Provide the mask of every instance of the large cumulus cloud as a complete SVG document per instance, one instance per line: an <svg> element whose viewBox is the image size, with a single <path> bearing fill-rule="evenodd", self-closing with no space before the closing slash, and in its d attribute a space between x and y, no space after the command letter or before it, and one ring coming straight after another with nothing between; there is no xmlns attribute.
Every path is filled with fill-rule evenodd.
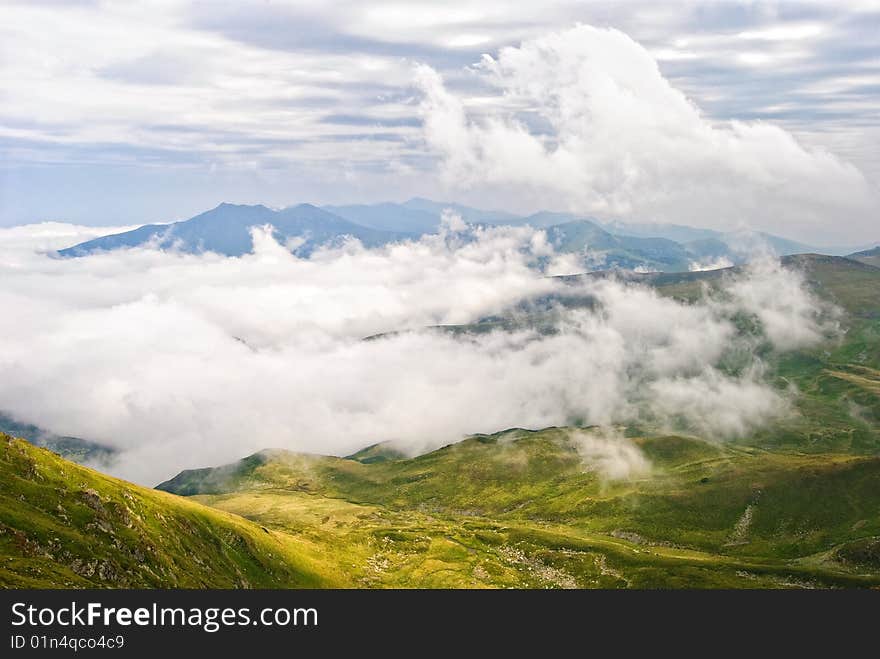
<svg viewBox="0 0 880 659"><path fill-rule="evenodd" d="M443 160L447 179L455 185L490 190L506 189L549 206L566 205L572 210L608 217L629 217L726 229L745 226L833 244L848 240L867 240L876 229L877 188L854 166L821 149L808 149L782 128L765 122L713 121L663 76L652 54L621 31L583 25L502 48L496 57L486 55L473 69L486 92L466 96L449 90L435 69L419 66L416 77L423 94L422 109L426 142Z"/></svg>

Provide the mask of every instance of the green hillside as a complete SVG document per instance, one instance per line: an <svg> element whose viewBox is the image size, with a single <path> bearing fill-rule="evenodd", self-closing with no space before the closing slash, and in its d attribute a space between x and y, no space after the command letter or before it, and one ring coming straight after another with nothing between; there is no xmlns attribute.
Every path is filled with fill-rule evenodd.
<svg viewBox="0 0 880 659"><path fill-rule="evenodd" d="M580 458L572 433L595 431L553 427L542 431L512 430L486 436L476 436L422 456L368 463L279 451L265 452L219 469L184 472L159 488L191 495L206 504L253 519L269 527L346 548L357 584L378 586L659 587L879 586L880 566L874 557L880 540L880 456L810 455L714 445L695 438L672 436L632 438L651 462L651 472L632 480L608 482Z"/></svg>
<svg viewBox="0 0 880 659"><path fill-rule="evenodd" d="M690 437L632 438L651 463L651 471L631 480L607 481L582 460L566 427L536 431L513 430L469 439L416 458L390 458L365 464L354 460L268 450L224 468L184 472L161 488L193 494L190 499L140 488L89 470L19 440L3 437L0 553L3 557L0 584L7 586L280 587L326 586L391 587L815 587L880 585L877 555L880 542L880 457L783 453L713 445Z"/></svg>
<svg viewBox="0 0 880 659"><path fill-rule="evenodd" d="M315 546L196 502L123 482L75 464L24 441L0 433L0 586L21 588L110 587L246 588L251 587L323 587L347 584L339 569L322 559Z"/></svg>

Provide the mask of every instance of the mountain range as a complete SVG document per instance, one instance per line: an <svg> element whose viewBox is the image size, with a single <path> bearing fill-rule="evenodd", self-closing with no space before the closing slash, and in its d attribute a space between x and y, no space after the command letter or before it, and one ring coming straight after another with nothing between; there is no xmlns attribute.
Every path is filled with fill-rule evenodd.
<svg viewBox="0 0 880 659"><path fill-rule="evenodd" d="M145 246L191 253L212 252L235 257L252 252L251 228L271 225L274 238L298 256L307 256L319 246L338 244L348 237L358 239L365 247L374 247L439 232L444 212L450 211L469 224L477 226L529 226L546 230L549 239L559 253L581 255L581 268L586 270L616 268L650 271L677 272L741 263L759 246L768 247L779 255L813 252L841 255L851 252L855 248L823 249L768 234L727 233L673 224L602 222L593 217L545 211L523 216L497 211L488 211L457 204L415 198L405 202L318 207L310 204L301 204L277 210L261 205L238 205L225 203L187 220L166 224L149 224L131 231L100 237L58 251L61 257L75 257L123 248Z"/></svg>
<svg viewBox="0 0 880 659"><path fill-rule="evenodd" d="M189 253L214 252L228 256L240 256L253 250L250 228L268 225L273 226L273 235L280 243L290 246L292 251L300 256L307 255L316 246L331 243L346 236L354 237L367 247L373 247L415 236L414 232L386 231L359 225L310 204L301 204L280 210L274 210L262 205L239 205L223 203L216 207L187 220L168 224L150 224L127 232L100 237L59 251L60 256L81 256L100 251L148 245L160 249L174 249Z"/></svg>

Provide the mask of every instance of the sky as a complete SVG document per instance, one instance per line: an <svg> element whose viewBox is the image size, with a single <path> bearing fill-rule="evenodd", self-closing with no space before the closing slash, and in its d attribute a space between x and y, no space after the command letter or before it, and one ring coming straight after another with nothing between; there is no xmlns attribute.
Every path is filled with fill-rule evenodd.
<svg viewBox="0 0 880 659"><path fill-rule="evenodd" d="M424 196L525 213L544 208L592 214L605 219L676 222L729 230L745 226L824 245L877 241L880 147L880 2L790 3L762 2L449 2L444 4L411 2L65 2L5 0L0 7L0 227L54 220L100 226L184 219L224 201L284 206L299 203L354 203Z"/></svg>

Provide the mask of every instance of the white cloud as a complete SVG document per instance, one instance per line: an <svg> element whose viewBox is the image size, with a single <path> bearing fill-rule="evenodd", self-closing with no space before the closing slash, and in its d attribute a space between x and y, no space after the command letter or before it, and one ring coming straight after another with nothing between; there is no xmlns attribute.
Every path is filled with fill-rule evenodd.
<svg viewBox="0 0 880 659"><path fill-rule="evenodd" d="M196 29L186 24L187 4L174 2L160 4L104 3L99 7L4 6L0 32L3 64L0 75L5 90L2 114L8 121L0 130L0 136L67 146L97 145L114 154L109 160L137 161L125 147L169 151L162 160L173 163L176 152L210 165L234 168L253 168L291 159L291 145L295 144L299 162L327 161L326 145L317 147L318 136L329 141L364 132L362 127L321 124L322 117L335 111L361 112L376 103L373 97L345 88L348 83L371 86L408 84L407 68L400 58L364 53L328 53L279 51L244 44L217 33ZM413 127L383 127L385 133L411 134ZM355 137L347 157L359 161ZM394 151L392 142L384 142L387 156ZM319 105L309 102L312 97L322 99Z"/></svg>
<svg viewBox="0 0 880 659"><path fill-rule="evenodd" d="M707 370L694 377L686 378L677 376L656 381L649 384L650 393L648 398L653 409L661 419L673 419L680 417L690 420L697 432L713 437L736 437L745 436L773 420L784 416L789 412L787 397L762 385L757 373L735 380L721 376L717 371Z"/></svg>
<svg viewBox="0 0 880 659"><path fill-rule="evenodd" d="M758 30L741 32L737 36L742 39L746 40L763 41L794 41L811 38L820 35L823 31L823 26L816 24L793 24Z"/></svg>
<svg viewBox="0 0 880 659"><path fill-rule="evenodd" d="M735 264L730 259L724 256L721 256L716 258L709 258L690 262L688 267L689 271L705 271L722 269L731 267Z"/></svg>
<svg viewBox="0 0 880 659"><path fill-rule="evenodd" d="M690 306L658 296L650 290L610 280L589 281L573 288L529 269L533 257L552 254L545 238L529 229L448 230L439 235L368 251L355 242L298 260L261 229L255 235L255 253L238 258L133 249L62 260L44 254L46 225L0 232L0 308L15 311L0 316L0 410L54 432L101 440L124 451L115 473L150 484L186 468L227 462L268 446L342 455L378 441L391 440L417 452L478 432L492 432L514 426L538 428L575 422L605 426L640 421L703 432L711 440L742 435L786 411L786 397L765 384L758 364L736 377L723 374L713 365L739 342L730 315L755 307L779 349L820 340L819 317L792 299L801 280L780 268L755 271L731 284L732 294ZM532 329L463 336L422 328L433 325L469 323L553 292L593 295L598 309L557 309L552 333ZM587 451L598 461L632 458L594 447ZM53 226L51 232L79 237L80 229ZM787 291L786 301L766 291ZM364 342L363 337L381 333L386 336Z"/></svg>
<svg viewBox="0 0 880 659"><path fill-rule="evenodd" d="M105 235L133 230L136 226L102 227L81 226L58 222L44 222L37 224L0 228L0 262L6 267L23 267L30 263L34 253L49 253L59 249Z"/></svg>
<svg viewBox="0 0 880 659"><path fill-rule="evenodd" d="M475 79L462 65L488 52L582 23L616 26L656 55L667 78L701 105L708 120L761 116L794 133L802 143L830 151L857 164L875 184L880 180L876 86L858 83L838 93L834 81L877 73L876 6L855 2L790 7L785 13L765 1L743 5L639 2L614 3L561 0L538 5L492 1L452 0L442 6L381 0L369 3L251 2L202 4L185 1L150 2L47 3L11 0L0 4L0 138L5 162L0 224L56 219L118 223L172 218L224 200L289 204L305 200L332 203L423 196L448 197L528 212L559 204L558 194L533 194L532 188L478 190L442 185L420 143L409 60L425 61L443 74L449 87L465 98L468 111L489 111L515 99L476 98ZM717 210L700 198L703 218L716 218ZM775 142L776 138L762 134L752 140ZM50 199L33 192L53 188Z"/></svg>
<svg viewBox="0 0 880 659"><path fill-rule="evenodd" d="M824 334L836 332L839 310L821 302L810 293L802 272L791 271L780 277L782 270L776 259L763 258L752 262L749 266L752 276L732 282L727 291L732 295L734 306L754 315L759 319L769 340L778 347L786 349L803 347L815 344L821 340ZM821 323L817 322L820 317L824 317Z"/></svg>
<svg viewBox="0 0 880 659"><path fill-rule="evenodd" d="M650 470L650 463L639 448L630 440L618 432L607 429L594 429L590 431L571 431L569 438L581 456L587 469L596 471L606 480L625 480L648 474Z"/></svg>
<svg viewBox="0 0 880 659"><path fill-rule="evenodd" d="M530 195L551 204L554 199L580 212L673 222L726 229L740 225L827 241L866 240L876 232L877 189L853 166L820 149L807 149L782 128L761 122L712 122L661 74L656 62L646 50L620 31L581 26L501 49L496 57L484 56L476 71L497 89L497 103L473 112L466 97L448 90L439 74L425 65L417 68L417 81L424 94L422 106L426 142L443 158L447 179L462 186L509 189L512 195ZM544 131L530 130L522 109L539 118Z"/></svg>

